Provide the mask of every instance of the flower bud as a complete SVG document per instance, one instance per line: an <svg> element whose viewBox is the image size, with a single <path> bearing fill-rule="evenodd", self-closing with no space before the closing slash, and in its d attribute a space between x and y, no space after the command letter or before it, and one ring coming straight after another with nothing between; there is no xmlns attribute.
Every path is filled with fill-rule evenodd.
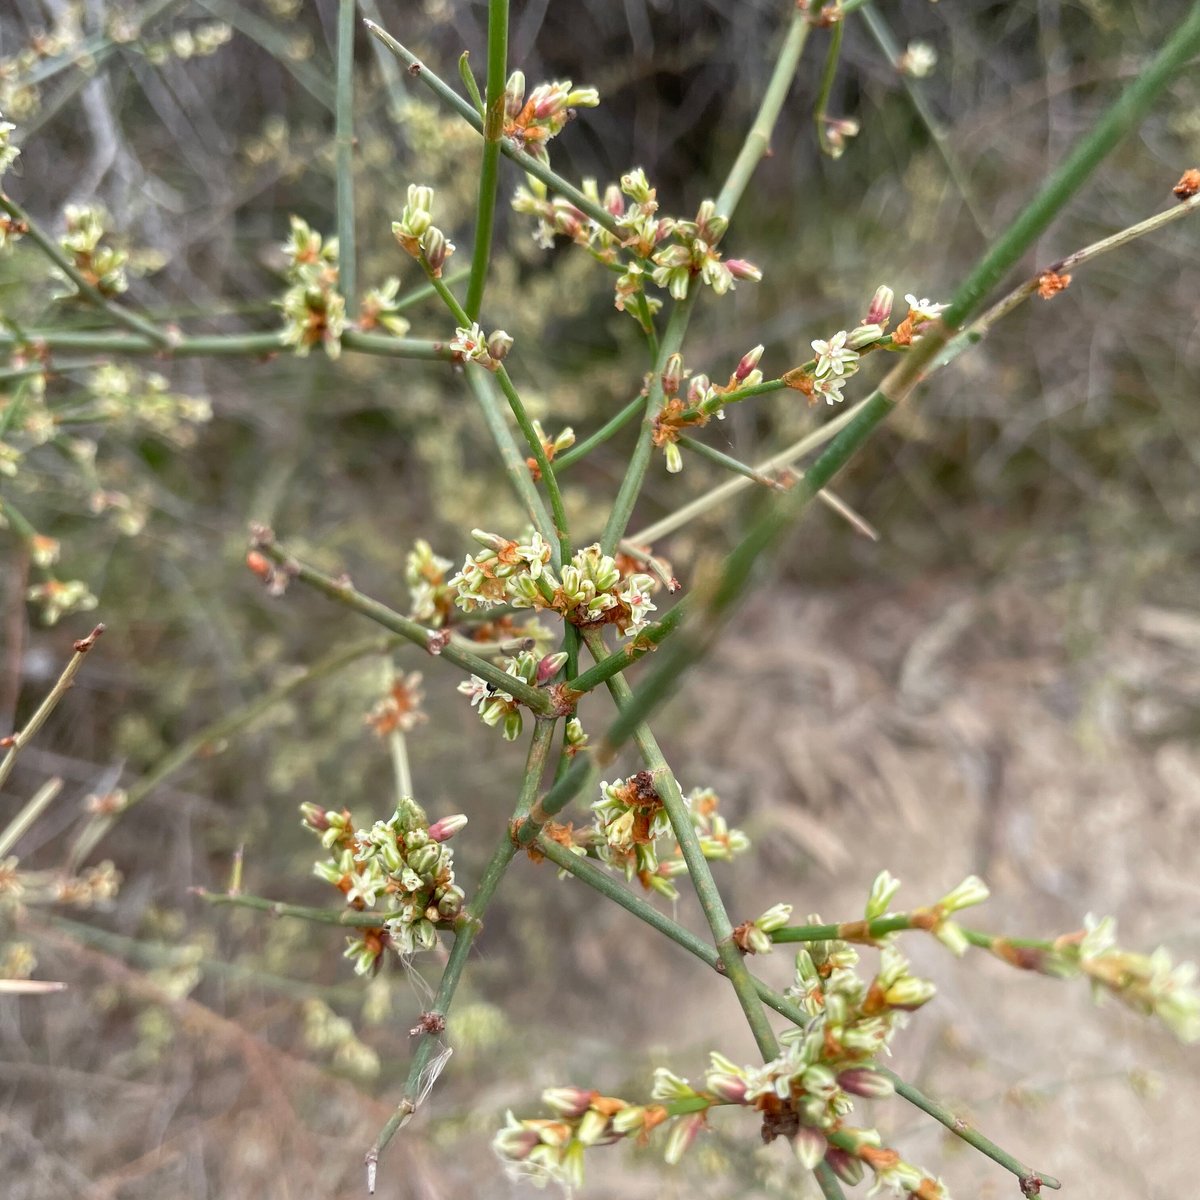
<svg viewBox="0 0 1200 1200"><path fill-rule="evenodd" d="M883 335L884 330L882 324L863 324L855 327L848 332L846 339L846 345L852 350L861 350L879 340Z"/></svg>
<svg viewBox="0 0 1200 1200"><path fill-rule="evenodd" d="M719 1072L711 1072L706 1077L706 1090L719 1099L727 1103L736 1104L742 1104L746 1102L747 1085L745 1080L729 1073Z"/></svg>
<svg viewBox="0 0 1200 1200"><path fill-rule="evenodd" d="M693 1142L705 1123L705 1112L697 1112L677 1119L670 1132L664 1152L664 1161L669 1165L677 1165Z"/></svg>
<svg viewBox="0 0 1200 1200"><path fill-rule="evenodd" d="M764 350L764 346L760 344L741 357L734 373L734 377L739 383L743 383L750 374L758 365Z"/></svg>
<svg viewBox="0 0 1200 1200"><path fill-rule="evenodd" d="M756 266L746 260L738 259L728 259L723 263L729 273L736 279L757 282L762 280L762 271Z"/></svg>
<svg viewBox="0 0 1200 1200"><path fill-rule="evenodd" d="M882 916L887 912L888 907L900 886L900 881L894 878L888 871L884 870L878 874L872 884L870 895L865 910L865 918L870 921Z"/></svg>
<svg viewBox="0 0 1200 1200"><path fill-rule="evenodd" d="M803 1124L797 1131L792 1140L793 1149L800 1163L807 1169L814 1169L825 1156L828 1145L825 1137L819 1130Z"/></svg>
<svg viewBox="0 0 1200 1200"><path fill-rule="evenodd" d="M594 1095L593 1091L573 1086L566 1086L546 1089L541 1096L543 1104L562 1117L570 1119L582 1116L589 1108Z"/></svg>
<svg viewBox="0 0 1200 1200"><path fill-rule="evenodd" d="M683 462L682 455L677 444L673 442L668 442L664 448L666 467L669 473L676 474L682 471L683 467Z"/></svg>
<svg viewBox="0 0 1200 1200"><path fill-rule="evenodd" d="M523 106L526 83L525 77L523 72L516 70L508 78L505 89L505 111L507 116L514 118L519 114Z"/></svg>
<svg viewBox="0 0 1200 1200"><path fill-rule="evenodd" d="M609 1124L609 1118L605 1114L589 1108L584 1114L576 1129L575 1136L578 1142L584 1146L594 1145L604 1138Z"/></svg>
<svg viewBox="0 0 1200 1200"><path fill-rule="evenodd" d="M700 404L706 399L711 388L711 381L708 375L700 373L691 377L688 382L687 399L689 405L696 406Z"/></svg>
<svg viewBox="0 0 1200 1200"><path fill-rule="evenodd" d="M615 185L609 185L605 190L603 205L606 211L611 215L618 218L624 216L625 206L624 198L619 187Z"/></svg>
<svg viewBox="0 0 1200 1200"><path fill-rule="evenodd" d="M682 356L678 353L673 353L667 360L661 377L664 394L669 397L674 396L678 391L684 376L684 368Z"/></svg>
<svg viewBox="0 0 1200 1200"><path fill-rule="evenodd" d="M935 987L931 982L911 976L904 976L886 989L884 997L889 1007L915 1010L929 1001L935 993Z"/></svg>
<svg viewBox="0 0 1200 1200"><path fill-rule="evenodd" d="M934 930L934 936L957 957L962 957L969 947L969 943L960 925L951 920L947 919L940 922Z"/></svg>
<svg viewBox="0 0 1200 1200"><path fill-rule="evenodd" d="M753 923L761 932L768 934L786 926L790 918L793 906L789 904L780 903L773 906L757 918Z"/></svg>
<svg viewBox="0 0 1200 1200"><path fill-rule="evenodd" d="M497 330L490 334L487 340L487 348L489 356L496 362L502 361L507 355L513 344L513 338L502 330Z"/></svg>
<svg viewBox="0 0 1200 1200"><path fill-rule="evenodd" d="M876 291L873 297L863 323L868 325L877 324L886 327L890 320L894 299L894 291L885 285L881 285Z"/></svg>
<svg viewBox="0 0 1200 1200"><path fill-rule="evenodd" d="M839 1179L851 1186L856 1186L863 1178L865 1171L862 1162L857 1158L836 1147L830 1146L826 1153L825 1160Z"/></svg>
<svg viewBox="0 0 1200 1200"><path fill-rule="evenodd" d="M505 740L514 741L520 736L523 723L520 711L514 709L505 716L503 727L503 736Z"/></svg>
<svg viewBox="0 0 1200 1200"><path fill-rule="evenodd" d="M410 184L407 189L407 208L414 212L431 213L434 196L434 191L430 186Z"/></svg>
<svg viewBox="0 0 1200 1200"><path fill-rule="evenodd" d="M445 842L466 826L468 822L467 816L463 814L455 814L440 819L428 828L428 837L435 842Z"/></svg>
<svg viewBox="0 0 1200 1200"><path fill-rule="evenodd" d="M955 888L939 900L938 907L949 913L968 907L980 904L987 900L990 894L988 887L978 876L970 875Z"/></svg>
<svg viewBox="0 0 1200 1200"><path fill-rule="evenodd" d="M882 1098L893 1094L894 1086L891 1080L880 1072L864 1067L857 1067L841 1072L837 1078L838 1085L846 1091L865 1098Z"/></svg>
<svg viewBox="0 0 1200 1200"><path fill-rule="evenodd" d="M455 247L437 227L430 227L425 232L421 242L421 246L434 278L440 277L445 262L454 251Z"/></svg>
<svg viewBox="0 0 1200 1200"><path fill-rule="evenodd" d="M636 168L635 170L621 177L620 184L621 190L638 204L644 204L653 198L654 190L650 186L642 168Z"/></svg>
<svg viewBox="0 0 1200 1200"><path fill-rule="evenodd" d="M319 806L313 803L305 802L300 805L302 816L302 824L311 829L321 832L329 828L330 824L325 811Z"/></svg>
<svg viewBox="0 0 1200 1200"><path fill-rule="evenodd" d="M543 657L538 664L536 674L536 682L539 686L548 683L565 666L569 656L566 651L560 651Z"/></svg>

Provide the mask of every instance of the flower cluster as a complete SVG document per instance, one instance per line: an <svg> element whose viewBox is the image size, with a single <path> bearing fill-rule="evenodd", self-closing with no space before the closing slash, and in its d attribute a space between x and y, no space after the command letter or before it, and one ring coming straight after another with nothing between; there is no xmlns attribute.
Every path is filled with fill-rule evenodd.
<svg viewBox="0 0 1200 1200"><path fill-rule="evenodd" d="M370 909L383 897L380 927L365 929L349 939L345 957L352 959L357 974L372 974L379 969L385 949L403 955L434 947L438 928L449 928L464 906L464 892L454 883L453 852L445 843L468 821L463 815L449 816L431 825L423 809L409 797L403 799L390 819L374 823L369 829L355 829L349 811L324 810L313 804L301 805L304 826L317 833L331 857L314 865L314 872L337 888L355 911Z"/></svg>
<svg viewBox="0 0 1200 1200"><path fill-rule="evenodd" d="M655 445L663 449L668 472L677 473L682 470L683 462L677 441L686 428L705 426L714 413L719 420L725 419L724 406L741 389L752 388L762 382L763 374L757 367L765 347L759 344L743 355L725 385L713 385L709 376L702 373L692 375L684 366L682 355L675 353L669 357L661 377L664 401L654 420L652 438Z"/></svg>
<svg viewBox="0 0 1200 1200"><path fill-rule="evenodd" d="M125 268L129 258L128 253L102 243L107 231L108 215L101 206L68 205L64 211L66 231L60 240L61 247L71 258L73 264L83 277L105 296L113 296L124 292L128 286Z"/></svg>
<svg viewBox="0 0 1200 1200"><path fill-rule="evenodd" d="M212 408L207 398L172 392L167 378L156 372L146 372L129 365L108 363L90 372L88 387L95 405L93 416L127 430L135 426L151 431L179 448L186 448L195 443L196 426L211 420Z"/></svg>
<svg viewBox="0 0 1200 1200"><path fill-rule="evenodd" d="M341 336L346 326L345 299L339 292L338 243L336 238L324 239L300 218L292 215L290 237L282 248L288 259L287 279L290 285L278 303L285 320L282 338L285 345L293 346L297 355L305 357L314 346L321 345L330 358L337 359L341 351Z"/></svg>
<svg viewBox="0 0 1200 1200"><path fill-rule="evenodd" d="M597 107L600 97L594 87L574 88L570 81L540 84L525 98L526 82L524 74L518 70L510 75L505 88L505 111L503 131L518 147L548 166L547 143L560 132L574 116L574 109L581 107Z"/></svg>
<svg viewBox="0 0 1200 1200"><path fill-rule="evenodd" d="M625 779L600 784L600 797L592 804L593 825L579 830L557 825L549 826L556 839L577 855L591 854L607 868L623 873L627 881L637 878L643 887L674 901L679 894L672 880L687 872L687 866L650 772L642 771ZM683 798L705 859L727 861L748 849L751 841L743 831L730 827L719 811L719 798L711 788L695 788Z"/></svg>
<svg viewBox="0 0 1200 1200"><path fill-rule="evenodd" d="M366 332L382 329L396 336L405 336L411 325L400 313L398 298L400 280L392 275L379 287L368 290L363 296L359 306L358 327Z"/></svg>
<svg viewBox="0 0 1200 1200"><path fill-rule="evenodd" d="M717 247L728 226L728 219L718 214L713 200L703 200L693 220L659 216L657 197L640 167L622 177L619 185L609 185L601 199L595 180L584 180L584 193L608 210L620 232L615 236L565 199L550 196L544 184L531 178L517 190L512 203L516 211L538 217L535 238L541 247L548 249L559 235L587 248L603 262L622 269L616 283L615 306L621 311L629 310L643 293L647 277L678 300L686 297L696 278L722 296L735 287L735 280L761 280L761 270L742 259L724 260ZM662 306L659 300L646 297L651 312Z"/></svg>
<svg viewBox="0 0 1200 1200"><path fill-rule="evenodd" d="M666 1127L664 1159L677 1164L707 1124L711 1110L724 1105L751 1109L760 1116L763 1141L787 1138L801 1164L812 1170L823 1162L842 1180L854 1186L870 1167L877 1191L887 1189L900 1200L948 1200L942 1184L886 1146L875 1129L847 1125L857 1098L882 1098L894 1092L891 1078L873 1065L912 1011L933 996L933 985L911 975L904 959L891 946L884 949L879 971L869 982L856 974L857 952L844 941L813 942L797 956L795 985L788 993L799 1001L809 1020L781 1034L779 1056L761 1066L743 1067L713 1051L702 1089L664 1068L657 1068L649 1106L635 1105L577 1087L549 1089L542 1097L553 1117L520 1121L511 1114L492 1145L514 1174L529 1176L535 1183L558 1182L570 1188L582 1184L584 1150L636 1134L643 1143L654 1128ZM767 915L786 920L785 905Z"/></svg>
<svg viewBox="0 0 1200 1200"><path fill-rule="evenodd" d="M434 278L440 278L446 261L455 252L455 247L440 229L432 224L433 189L427 186L410 184L407 191L407 202L399 220L392 223L392 232L397 241L410 256L425 263Z"/></svg>
<svg viewBox="0 0 1200 1200"><path fill-rule="evenodd" d="M548 1089L542 1093L542 1102L554 1115L548 1118L519 1120L510 1111L506 1115L506 1123L493 1140L493 1148L514 1178L525 1178L540 1188L553 1181L567 1189L582 1186L584 1151L590 1147L610 1145L631 1136L644 1140L651 1130L668 1118L668 1110L661 1105L639 1106L583 1088L567 1086Z"/></svg>
<svg viewBox="0 0 1200 1200"><path fill-rule="evenodd" d="M446 623L454 607L455 591L447 581L446 573L452 565L452 561L436 555L426 540L418 539L405 558L405 580L410 594L410 611L413 618L437 629Z"/></svg>
<svg viewBox="0 0 1200 1200"><path fill-rule="evenodd" d="M624 576L614 559L595 544L578 551L558 574L550 565L551 547L534 531L524 544L476 528L471 535L486 548L472 557L468 555L461 570L449 582L456 590L458 607L467 612L503 604L556 612L565 620L580 627L613 624L622 635L634 636L648 624L648 614L656 609L650 597L656 582L648 575L636 572Z"/></svg>
<svg viewBox="0 0 1200 1200"><path fill-rule="evenodd" d="M22 870L16 856L0 859L0 904L15 902L24 905L38 904L42 905L63 904L82 909L88 909L105 905L117 896L123 877L110 860L71 875L52 870Z"/></svg>
<svg viewBox="0 0 1200 1200"><path fill-rule="evenodd" d="M572 427L565 427L554 438L548 437L539 420L533 419L532 424L533 430L541 445L547 460L552 462L557 454L567 449L575 443L575 435ZM541 469L536 459L531 456L526 459L526 463L535 481L539 481L541 477Z"/></svg>
<svg viewBox="0 0 1200 1200"><path fill-rule="evenodd" d="M517 740L522 730L523 722L519 704L513 696L473 674L470 679L459 684L457 691L469 697L472 708L478 706L480 719L489 727L502 726L504 740ZM504 659L502 664L506 673L533 687L549 683L567 662L567 653L560 652L542 657L532 651L523 651L517 655Z"/></svg>
<svg viewBox="0 0 1200 1200"><path fill-rule="evenodd" d="M420 687L422 676L418 671L395 677L384 697L375 704L365 718L365 722L379 737L385 737L392 733L404 733L412 731L417 725L427 720L427 716L421 709L423 694Z"/></svg>
<svg viewBox="0 0 1200 1200"><path fill-rule="evenodd" d="M40 606L42 622L49 626L55 625L63 616L73 613L91 611L97 607L99 601L82 580L63 581L56 578L50 578L38 584L32 585L26 591L26 601Z"/></svg>
<svg viewBox="0 0 1200 1200"><path fill-rule="evenodd" d="M4 120L0 112L0 179L21 153L19 148L12 144L11 136L16 127L10 122Z"/></svg>
<svg viewBox="0 0 1200 1200"><path fill-rule="evenodd" d="M456 328L454 337L448 345L461 362L475 362L490 371L496 371L514 343L512 337L502 330L497 330L488 336L476 322L469 326Z"/></svg>
<svg viewBox="0 0 1200 1200"><path fill-rule="evenodd" d="M190 28L174 29L167 38L160 40L146 40L141 43L141 51L152 65L160 66L171 58L186 61L195 57L208 57L214 54L231 39L233 30L226 22L205 22Z"/></svg>

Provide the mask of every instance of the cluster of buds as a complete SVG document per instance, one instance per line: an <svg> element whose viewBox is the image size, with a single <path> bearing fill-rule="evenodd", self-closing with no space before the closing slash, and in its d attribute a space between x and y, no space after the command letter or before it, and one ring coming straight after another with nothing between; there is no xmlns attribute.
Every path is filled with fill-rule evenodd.
<svg viewBox="0 0 1200 1200"><path fill-rule="evenodd" d="M314 865L314 873L337 888L356 912L374 908L382 896L381 924L349 939L346 953L358 974L373 974L380 968L382 955L388 948L403 956L435 946L438 928L449 928L464 906L464 892L454 882L453 851L444 843L467 824L467 817L458 814L430 824L424 810L411 798L404 798L388 821L378 821L368 829L355 829L349 811L324 810L314 804L302 804L303 825L317 834L331 857Z"/></svg>
<svg viewBox="0 0 1200 1200"><path fill-rule="evenodd" d="M421 709L423 695L420 686L423 677L418 671L395 677L384 697L375 704L365 718L365 722L379 737L386 737L393 733L407 733L429 718Z"/></svg>
<svg viewBox="0 0 1200 1200"><path fill-rule="evenodd" d="M476 322L469 326L456 328L454 337L448 345L460 362L474 362L493 372L497 370L513 345L513 338L503 330L496 330L488 336Z"/></svg>
<svg viewBox="0 0 1200 1200"><path fill-rule="evenodd" d="M533 430L541 445L547 460L552 462L557 454L571 447L575 442L575 435L572 427L565 427L554 438L548 437L539 420L533 419L532 424ZM526 464L536 482L541 479L541 470L537 460L531 456L526 459Z"/></svg>
<svg viewBox="0 0 1200 1200"><path fill-rule="evenodd" d="M224 22L206 22L190 28L181 28L173 30L168 38L161 40L146 40L141 43L141 51L152 65L158 66L173 58L183 61L199 57L208 57L214 54L232 38L232 27Z"/></svg>
<svg viewBox="0 0 1200 1200"><path fill-rule="evenodd" d="M81 909L90 909L105 905L117 896L123 876L108 859L73 876L54 870L22 870L16 856L0 859L0 906L10 902L26 905L68 905Z"/></svg>
<svg viewBox="0 0 1200 1200"><path fill-rule="evenodd" d="M12 143L12 134L16 128L14 124L3 119L4 114L0 113L0 179L21 153L19 148Z"/></svg>
<svg viewBox="0 0 1200 1200"><path fill-rule="evenodd" d="M668 358L661 379L664 401L654 421L652 435L653 443L663 450L668 472L679 473L684 464L677 440L687 428L704 426L715 413L718 420L724 420L724 404L736 399L740 390L754 387L763 381L763 375L758 366L764 347L759 344L743 355L725 385L714 385L708 375L701 373L693 375L685 369L682 356L676 352Z"/></svg>
<svg viewBox="0 0 1200 1200"><path fill-rule="evenodd" d="M660 1105L639 1106L580 1087L565 1086L548 1089L542 1093L542 1102L554 1115L550 1117L520 1120L508 1111L505 1125L495 1136L491 1144L512 1177L527 1179L539 1187L553 1181L568 1190L582 1186L584 1153L590 1147L611 1145L631 1136L643 1142L651 1131L669 1117L667 1109Z"/></svg>
<svg viewBox="0 0 1200 1200"><path fill-rule="evenodd" d="M548 249L559 235L589 249L604 263L622 268L615 286L615 306L622 311L630 310L637 298L643 296L647 277L678 300L686 297L695 278L721 295L733 289L737 280L760 281L762 272L748 261L737 259L723 260L717 246L728 226L728 219L718 214L713 200L703 200L693 220L659 216L656 192L640 167L622 177L619 185L608 185L601 200L595 180L584 180L584 192L607 210L620 230L619 237L599 225L566 200L551 198L545 185L531 178L516 192L512 204L516 211L537 217L535 240ZM651 312L662 306L659 300L645 297ZM622 261L622 250L630 257Z"/></svg>
<svg viewBox="0 0 1200 1200"><path fill-rule="evenodd" d="M196 442L196 426L211 420L212 408L208 399L170 391L169 379L156 372L143 372L132 366L111 363L100 366L89 374L88 389L95 404L95 416L119 428L130 429L136 426L146 429L179 448L187 448Z"/></svg>
<svg viewBox="0 0 1200 1200"><path fill-rule="evenodd" d="M473 674L470 679L459 684L457 690L468 697L472 707L478 707L480 719L489 727L502 726L504 740L516 740L521 734L523 722L519 704L512 695ZM542 656L532 651L523 651L515 656L504 659L502 665L507 674L531 686L543 686L551 682L566 663L568 656L565 651Z"/></svg>
<svg viewBox="0 0 1200 1200"><path fill-rule="evenodd" d="M400 246L413 258L424 263L434 278L440 278L446 261L455 252L455 246L440 229L432 224L433 189L427 186L410 184L407 191L407 202L398 221L392 223L392 232Z"/></svg>
<svg viewBox="0 0 1200 1200"><path fill-rule="evenodd" d="M519 70L513 72L506 82L503 134L531 156L548 165L547 143L560 132L573 117L578 107L597 107L600 96L594 87L575 88L570 81L540 84L525 98L526 82L524 74Z"/></svg>
<svg viewBox="0 0 1200 1200"><path fill-rule="evenodd" d="M842 389L846 381L859 370L861 355L879 346L891 317L894 294L891 288L882 285L875 292L866 315L853 329L838 331L828 339L817 339L810 342L815 357L808 362L786 373L782 378L788 387L801 391L812 404L823 398L830 405L841 403L844 399Z"/></svg>
<svg viewBox="0 0 1200 1200"><path fill-rule="evenodd" d="M645 890L653 891L674 902L679 894L672 880L688 871L682 852L650 773L643 771L623 780L601 783L601 797L592 805L593 825L578 831L562 826L553 826L558 839L577 855L593 854L606 868L623 873L627 881L637 878ZM728 861L749 848L751 842L743 831L730 827L719 811L719 798L711 788L695 788L683 798L703 856L710 860Z"/></svg>
<svg viewBox="0 0 1200 1200"><path fill-rule="evenodd" d="M468 555L460 572L448 582L457 590L457 606L468 612L504 604L553 611L572 624L580 626L614 625L623 636L636 636L648 623L648 614L656 609L650 598L656 582L648 575L634 571L624 576L615 559L601 551L599 543L580 549L557 574L550 565L551 547L534 531L524 544L476 528L471 535L485 548L473 557Z"/></svg>
<svg viewBox="0 0 1200 1200"><path fill-rule="evenodd" d="M454 606L455 592L448 582L446 574L453 562L436 555L426 540L418 539L405 558L405 580L410 594L410 611L413 618L437 629L446 624Z"/></svg>
<svg viewBox="0 0 1200 1200"><path fill-rule="evenodd" d="M83 581L51 578L27 588L26 595L27 601L39 606L43 623L48 626L54 625L64 616L72 613L91 611L97 607L99 601Z"/></svg>
<svg viewBox="0 0 1200 1200"><path fill-rule="evenodd" d="M341 353L341 338L346 322L344 297L339 293L338 243L336 238L325 239L294 214L290 219L291 233L283 248L288 260L287 277L289 286L278 303L285 320L282 338L284 344L293 346L297 355L306 356L314 346L321 345L330 358L336 359Z"/></svg>
<svg viewBox="0 0 1200 1200"><path fill-rule="evenodd" d="M392 275L381 286L367 290L360 303L357 327L364 331L384 330L396 336L405 336L411 324L401 315L398 300L400 280Z"/></svg>
<svg viewBox="0 0 1200 1200"><path fill-rule="evenodd" d="M1056 940L1051 952L1026 956L1031 960L1018 965L1033 966L1044 973L1058 975L1082 974L1090 981L1096 1000L1111 995L1136 1012L1157 1017L1183 1042L1200 1042L1200 992L1195 985L1198 973L1196 964L1191 962L1174 964L1168 950L1161 946L1148 955L1127 951L1116 945L1116 923L1113 917L1097 918L1089 914L1085 919L1085 930ZM1014 956L1009 952L1000 955L1010 960Z"/></svg>
<svg viewBox="0 0 1200 1200"><path fill-rule="evenodd" d="M101 206L68 205L64 211L66 231L60 240L61 247L71 258L73 264L80 274L104 296L110 297L124 292L128 286L125 268L128 261L128 253L103 243L109 217Z"/></svg>
<svg viewBox="0 0 1200 1200"><path fill-rule="evenodd" d="M989 898L990 892L985 882L976 875L970 875L933 905L916 908L906 915L906 928L920 929L932 934L957 956L961 957L967 950L969 943L963 928L951 918L961 910L982 904ZM901 883L885 870L878 874L872 884L864 912L864 925L889 916L888 908ZM897 935L893 932L875 935L869 939L877 944L884 944Z"/></svg>

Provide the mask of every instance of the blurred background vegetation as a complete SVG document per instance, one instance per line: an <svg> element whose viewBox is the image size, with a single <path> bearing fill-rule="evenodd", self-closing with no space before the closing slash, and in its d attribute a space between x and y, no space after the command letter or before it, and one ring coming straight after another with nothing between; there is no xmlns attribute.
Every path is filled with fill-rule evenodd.
<svg viewBox="0 0 1200 1200"><path fill-rule="evenodd" d="M784 898L834 919L856 915L874 872L887 865L921 901L979 868L997 885L992 926L1040 935L1077 927L1085 910L1117 910L1130 945L1167 939L1186 958L1200 955L1200 892L1188 848L1200 832L1200 611L1197 602L1200 346L1197 227L1185 221L1081 270L1068 292L1021 308L884 429L838 487L882 535L873 543L817 507L715 660L681 689L661 728L685 786L715 785L730 816L764 848L718 875L742 918ZM400 969L364 985L341 958L341 933L201 906L187 887L224 885L234 850L244 845L246 890L299 903L325 903L297 805L347 806L364 822L392 809L391 764L362 718L383 690L384 666L375 657L302 689L171 778L115 825L93 857L113 860L125 885L105 912L27 913L4 944L32 947L41 977L69 980L65 996L0 1003L0 1179L11 1198L359 1195L362 1153L398 1093L424 984ZM77 356L46 386L61 420L0 490L43 535L61 540L60 577L87 581L99 606L47 628L24 595L42 576L17 530L0 531L0 733L23 723L96 617L109 631L0 796L0 824L50 775L65 779L63 794L18 848L24 865L61 864L88 797L130 786L197 731L371 629L299 588L272 599L244 567L247 522L267 521L294 550L404 610L403 556L418 536L457 561L473 524L508 531L521 523L472 402L452 368L346 355L338 362L310 359L135 361L134 393L157 371L169 395L208 399L209 421L96 419L98 356ZM821 157L812 122L824 38L814 36L775 137L726 243L765 269L765 280L698 309L686 360L718 378L760 340L768 378L808 358L808 341L854 324L878 284L943 300L992 231L1002 226L1188 5L1094 0L877 3L898 43L930 42L939 62L914 97L861 18L848 23L832 108L863 126L840 161ZM5 187L56 233L65 204L101 202L132 259L131 299L193 332L275 328L289 214L333 233L332 0L16 0L0 13L0 112L17 124L23 154ZM720 985L547 869L519 865L491 916L448 1033L455 1052L431 1102L384 1160L381 1196L507 1195L485 1143L507 1106L528 1107L542 1086L575 1081L634 1098L658 1061L696 1075L710 1046L738 1058L749 1041ZM1161 1037L1054 984L939 958L921 964L944 989L944 1007L915 1026L905 1068L1082 1196L1102 1186L1148 1197L1184 1195L1200 1162L1182 1118L1200 1099L1195 1074ZM556 170L605 182L643 165L667 211L688 214L717 187L757 104L784 9L783 0L534 0L515 7L510 58L528 77L596 85L603 99L553 144ZM484 321L516 336L511 367L535 416L586 435L631 397L647 365L635 323L611 308L610 281L573 247L539 251L524 220L503 209ZM439 225L469 246L479 142L385 62L364 34L356 49L360 280L419 282L389 233L410 181L437 187ZM455 843L468 892L514 794L522 756L473 719L449 674L405 651L397 665L425 671L429 720L409 740L418 795L433 817L464 811L473 822ZM1163 208L1200 144L1200 74L1190 71L1045 237L1030 270ZM588 1195L797 1195L796 1169L733 1126L715 1132L695 1167L671 1173L616 1155L593 1166ZM482 71L485 4L463 0L379 0L362 6L449 79L463 48ZM95 327L95 314L61 305L34 246L0 257L0 312L18 327ZM706 440L753 462L825 418L786 393L740 406ZM1011 1180L901 1110L880 1126L943 1171L954 1195L1002 1195ZM567 503L583 531L599 531L634 435L628 430L567 476ZM731 545L757 501L745 494L662 545L683 580L698 553ZM680 477L654 463L635 529L717 482L708 463L691 459ZM416 337L447 337L444 315L432 304L406 312ZM12 404L21 380L3 377L0 402Z"/></svg>

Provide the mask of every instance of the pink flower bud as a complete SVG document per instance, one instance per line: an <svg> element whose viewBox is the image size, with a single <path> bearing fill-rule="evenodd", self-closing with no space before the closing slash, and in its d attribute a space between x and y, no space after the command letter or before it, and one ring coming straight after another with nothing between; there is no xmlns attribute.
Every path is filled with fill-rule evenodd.
<svg viewBox="0 0 1200 1200"><path fill-rule="evenodd" d="M502 361L507 355L513 344L513 338L502 330L497 330L490 334L487 340L487 349L489 357L498 362Z"/></svg>
<svg viewBox="0 0 1200 1200"><path fill-rule="evenodd" d="M664 394L669 397L674 396L677 392L682 382L684 369L682 356L675 352L667 360L662 376L662 383Z"/></svg>
<svg viewBox="0 0 1200 1200"><path fill-rule="evenodd" d="M624 216L625 208L624 198L619 188L615 185L609 185L606 189L604 197L604 208L614 217Z"/></svg>
<svg viewBox="0 0 1200 1200"><path fill-rule="evenodd" d="M890 319L894 300L894 291L884 284L876 290L867 313L863 321L866 326L875 324L886 327Z"/></svg>
<svg viewBox="0 0 1200 1200"><path fill-rule="evenodd" d="M730 1074L710 1073L706 1079L706 1090L719 1099L727 1103L738 1104L745 1104L747 1087L745 1080Z"/></svg>
<svg viewBox="0 0 1200 1200"><path fill-rule="evenodd" d="M762 280L762 272L757 266L745 260L737 259L725 260L725 266L731 275L736 279L757 282Z"/></svg>
<svg viewBox="0 0 1200 1200"><path fill-rule="evenodd" d="M456 814L439 819L428 828L428 835L432 842L445 842L467 825L468 817L462 814Z"/></svg>
<svg viewBox="0 0 1200 1200"><path fill-rule="evenodd" d="M544 685L554 678L567 662L569 656L565 650L544 656L538 664L536 674L536 681L538 685Z"/></svg>
<svg viewBox="0 0 1200 1200"><path fill-rule="evenodd" d="M595 1092L575 1086L566 1086L547 1089L542 1093L542 1100L545 1105L559 1115L569 1119L582 1116L590 1106Z"/></svg>
<svg viewBox="0 0 1200 1200"><path fill-rule="evenodd" d="M839 1086L846 1091L856 1095L868 1098L880 1098L893 1094L894 1088L891 1080L881 1073L864 1067L858 1067L844 1071L838 1075L837 1080Z"/></svg>
<svg viewBox="0 0 1200 1200"><path fill-rule="evenodd" d="M734 374L736 379L739 383L744 381L751 372L757 367L764 350L764 346L759 344L740 359Z"/></svg>
<svg viewBox="0 0 1200 1200"><path fill-rule="evenodd" d="M814 1169L826 1155L827 1143L825 1136L818 1129L802 1125L797 1131L792 1140L793 1149L800 1163L809 1170Z"/></svg>

